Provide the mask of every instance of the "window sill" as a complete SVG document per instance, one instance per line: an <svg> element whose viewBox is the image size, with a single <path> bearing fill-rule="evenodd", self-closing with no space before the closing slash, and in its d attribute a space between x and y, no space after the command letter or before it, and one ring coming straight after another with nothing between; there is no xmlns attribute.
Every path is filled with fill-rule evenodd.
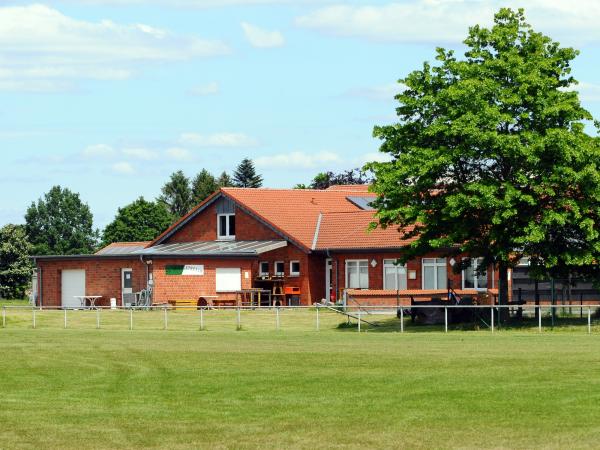
<svg viewBox="0 0 600 450"><path fill-rule="evenodd" d="M233 241L235 240L235 236L218 236L217 239L217 241Z"/></svg>

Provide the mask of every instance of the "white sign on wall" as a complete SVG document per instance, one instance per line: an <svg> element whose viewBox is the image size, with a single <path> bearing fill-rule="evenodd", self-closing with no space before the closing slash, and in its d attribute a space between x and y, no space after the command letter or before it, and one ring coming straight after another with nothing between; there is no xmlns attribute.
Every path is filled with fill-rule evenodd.
<svg viewBox="0 0 600 450"><path fill-rule="evenodd" d="M205 275L204 274L204 265L185 265L183 269L182 275L201 276Z"/></svg>

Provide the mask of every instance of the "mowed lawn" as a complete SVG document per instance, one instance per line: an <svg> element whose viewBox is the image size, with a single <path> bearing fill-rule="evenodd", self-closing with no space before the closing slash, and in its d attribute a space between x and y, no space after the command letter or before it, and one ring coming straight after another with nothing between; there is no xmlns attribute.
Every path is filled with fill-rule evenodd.
<svg viewBox="0 0 600 450"><path fill-rule="evenodd" d="M448 333L359 333L340 330L294 332L278 331L126 331L85 329L24 329L0 328L0 448L459 448L598 448L600 427L600 335L579 333L459 332Z"/></svg>

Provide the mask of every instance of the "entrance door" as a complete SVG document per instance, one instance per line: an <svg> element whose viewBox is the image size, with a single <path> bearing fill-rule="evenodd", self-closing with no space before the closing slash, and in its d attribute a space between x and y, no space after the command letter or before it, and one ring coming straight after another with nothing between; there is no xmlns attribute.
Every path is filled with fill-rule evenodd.
<svg viewBox="0 0 600 450"><path fill-rule="evenodd" d="M134 303L135 297L133 293L133 273L132 269L126 268L122 268L122 306L130 306Z"/></svg>
<svg viewBox="0 0 600 450"><path fill-rule="evenodd" d="M332 281L332 272L333 272L332 268L333 266L331 257L326 259L325 271L326 301L335 301L335 299L332 299L332 288L333 290Z"/></svg>
<svg viewBox="0 0 600 450"><path fill-rule="evenodd" d="M81 307L81 301L75 296L82 296L86 295L85 289L86 283L86 275L85 270L63 270L61 273L61 303L63 308L72 308Z"/></svg>

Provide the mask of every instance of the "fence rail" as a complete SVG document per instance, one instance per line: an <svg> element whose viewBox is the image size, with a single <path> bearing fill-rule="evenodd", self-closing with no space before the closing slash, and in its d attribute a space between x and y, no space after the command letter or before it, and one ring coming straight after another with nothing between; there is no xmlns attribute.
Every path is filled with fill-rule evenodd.
<svg viewBox="0 0 600 450"><path fill-rule="evenodd" d="M559 328L576 329L584 328L591 334L595 326L600 333L600 303L583 305L452 305L374 306L346 307L327 305L270 307L233 306L172 308L163 306L137 307L113 307L73 308L6 305L1 307L2 328L41 328L135 330L142 329L218 331L228 330L287 331L313 331L351 329L356 328L356 332L385 331L431 330L449 332L454 329L469 330L489 329L493 333L502 328L536 328L540 333L545 329Z"/></svg>

